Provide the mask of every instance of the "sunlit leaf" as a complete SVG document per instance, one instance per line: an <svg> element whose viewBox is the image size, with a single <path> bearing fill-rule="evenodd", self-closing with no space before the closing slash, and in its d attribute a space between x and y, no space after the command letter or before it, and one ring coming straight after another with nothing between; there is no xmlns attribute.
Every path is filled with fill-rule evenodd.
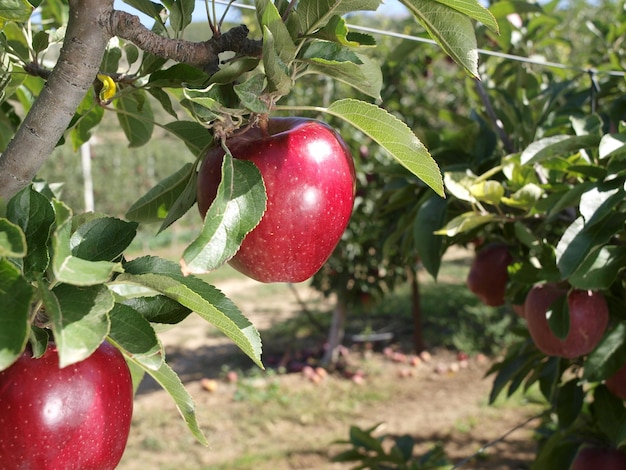
<svg viewBox="0 0 626 470"><path fill-rule="evenodd" d="M20 275L19 270L8 260L0 258L0 305L2 305L2 314L0 314L0 371L11 365L21 354L26 344L29 334L31 303L34 293L34 289L30 283Z"/></svg>
<svg viewBox="0 0 626 470"><path fill-rule="evenodd" d="M181 263L185 274L189 273L200 274L215 270L233 256L238 250L244 238L259 222L265 211L266 203L265 189L261 175L257 167L251 162L232 158L228 153L223 160L222 171L222 178L214 201L206 213L202 233L185 249Z"/></svg>
<svg viewBox="0 0 626 470"><path fill-rule="evenodd" d="M438 166L428 151L407 125L380 107L364 102L352 99L344 99L335 102L328 108L327 112L346 121L371 138L404 166L428 185L440 196L444 197L443 182Z"/></svg>

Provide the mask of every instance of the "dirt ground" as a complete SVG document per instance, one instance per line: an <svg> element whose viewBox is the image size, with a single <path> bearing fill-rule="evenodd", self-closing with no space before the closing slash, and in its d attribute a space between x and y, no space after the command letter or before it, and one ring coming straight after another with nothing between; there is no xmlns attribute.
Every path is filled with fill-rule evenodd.
<svg viewBox="0 0 626 470"><path fill-rule="evenodd" d="M233 370L250 366L250 362L225 338L217 334L199 319L191 317L172 330L160 333L170 362L195 400L199 421L211 445L205 448L196 443L179 416L169 396L154 383L146 379L138 391L129 445L119 468L125 470L152 468L163 469L256 469L261 470L314 469L349 469L351 465L330 462L330 457L348 448L332 442L347 439L350 424L368 428L383 422L380 433L395 436L410 434L417 442L416 453L426 452L436 441L442 443L449 458L462 469L526 469L531 461L535 447L532 437L532 422L499 440L503 435L533 416L538 410L520 398L493 406L486 405L492 379L483 377L491 362L488 358L472 357L460 364L456 353L449 351L431 351L431 358L414 366L378 351L352 350L346 357L353 370L363 371L362 384L338 374L331 374L317 383L298 373L257 377L259 392L247 390L247 395L241 400L241 384L229 383L224 379L224 365ZM237 279L216 283L239 307L260 331L301 312L294 293L284 288L271 291L254 281ZM304 285L296 285L300 297L306 301L320 299ZM216 390L210 392L203 388L202 379L215 379ZM461 462L478 452L483 446L497 440L478 456L465 464Z"/></svg>

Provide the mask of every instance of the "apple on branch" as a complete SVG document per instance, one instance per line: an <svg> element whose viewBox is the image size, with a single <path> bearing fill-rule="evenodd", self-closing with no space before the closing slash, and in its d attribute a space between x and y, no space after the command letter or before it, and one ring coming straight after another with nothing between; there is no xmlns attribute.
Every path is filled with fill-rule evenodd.
<svg viewBox="0 0 626 470"><path fill-rule="evenodd" d="M471 265L467 280L467 285L471 292L478 296L483 303L489 306L499 306L505 304L505 294L508 277L508 272L507 267L514 260L506 245L499 243L492 243L478 251Z"/></svg>
<svg viewBox="0 0 626 470"><path fill-rule="evenodd" d="M529 332L537 348L547 355L568 358L573 358L590 353L597 345L601 339L607 327L609 318L606 300L601 292L575 289L568 292L566 287L553 283L536 284L529 292L524 303L524 312ZM569 330L567 336L563 339L558 338L552 331L548 322L547 315L552 305L560 298L566 296L569 321Z"/></svg>
<svg viewBox="0 0 626 470"><path fill-rule="evenodd" d="M0 372L0 467L4 470L50 470L69 469L92 470L113 470L118 464L124 451L130 430L133 404L133 388L130 372L123 356L116 348L105 342L91 356L80 362L59 369L58 349L51 343L40 358L33 358L30 347L8 368Z"/></svg>
<svg viewBox="0 0 626 470"><path fill-rule="evenodd" d="M260 222L245 238L239 250L229 262L235 269L252 278L262 282L301 282L315 274L329 257L339 241L349 221L354 203L356 178L353 159L345 143L337 132L325 123L316 120L292 117L288 118L269 118L265 126L253 127L226 140L226 145L234 158L248 160L257 166L264 182L267 196L267 208ZM221 168L225 151L218 145L209 150L199 170L197 200L200 213L204 216L216 196L221 176Z"/></svg>

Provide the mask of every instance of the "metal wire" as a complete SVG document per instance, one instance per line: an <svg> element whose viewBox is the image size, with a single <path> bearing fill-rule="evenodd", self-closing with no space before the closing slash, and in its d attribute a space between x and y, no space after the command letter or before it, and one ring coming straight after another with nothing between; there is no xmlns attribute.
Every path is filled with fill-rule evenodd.
<svg viewBox="0 0 626 470"><path fill-rule="evenodd" d="M583 68L544 60L540 59L521 56L479 48L477 51L480 55L491 56L539 66L569 70L597 75L602 74L612 76L624 77L626 72L611 70L609 71L590 68ZM347 23L348 28L352 30L378 35L424 43L433 45L437 45L436 41L431 39L368 27ZM218 4L226 5L230 3L232 7L249 10L255 10L254 5L248 5L237 2L230 2L226 0L213 0Z"/></svg>

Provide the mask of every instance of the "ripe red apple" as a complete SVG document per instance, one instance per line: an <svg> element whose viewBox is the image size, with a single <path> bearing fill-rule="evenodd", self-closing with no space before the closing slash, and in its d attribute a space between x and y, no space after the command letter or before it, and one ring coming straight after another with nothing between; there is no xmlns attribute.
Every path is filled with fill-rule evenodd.
<svg viewBox="0 0 626 470"><path fill-rule="evenodd" d="M471 266L467 279L467 285L471 292L477 295L483 303L489 306L499 306L504 304L505 300L505 293L508 276L507 267L513 260L511 255L507 246L503 244L495 243L489 245L477 252Z"/></svg>
<svg viewBox="0 0 626 470"><path fill-rule="evenodd" d="M605 381L605 384L609 390L616 396L626 401L626 364L621 368L614 374Z"/></svg>
<svg viewBox="0 0 626 470"><path fill-rule="evenodd" d="M622 470L626 469L626 454L616 449L607 448L583 447L578 452L569 470Z"/></svg>
<svg viewBox="0 0 626 470"><path fill-rule="evenodd" d="M270 118L266 129L255 127L242 134L229 138L226 143L234 158L251 161L258 167L265 184L267 196L267 208L260 223L246 236L239 251L229 262L235 269L261 282L301 282L314 275L328 258L339 241L349 221L354 203L356 178L352 156L342 139L331 127L319 121L302 118ZM219 145L209 150L199 170L197 199L200 212L204 215L215 198L221 174L224 151Z"/></svg>
<svg viewBox="0 0 626 470"><path fill-rule="evenodd" d="M604 296L599 292L574 289L568 293L565 288L553 283L546 283L533 286L526 298L524 309L528 330L538 349L547 355L568 358L574 358L591 352L602 338L608 323L608 308ZM546 313L551 305L559 298L566 295L569 312L569 332L565 339L561 340L552 333L546 317Z"/></svg>
<svg viewBox="0 0 626 470"><path fill-rule="evenodd" d="M114 469L120 461L125 448L130 428L133 403L133 389L130 373L122 354L108 343L104 343L89 357L81 362L59 369L57 347L51 344L42 357L34 359L29 348L10 367L0 372L0 468L7 470L29 469L36 470L78 469L85 470L101 470Z"/></svg>

